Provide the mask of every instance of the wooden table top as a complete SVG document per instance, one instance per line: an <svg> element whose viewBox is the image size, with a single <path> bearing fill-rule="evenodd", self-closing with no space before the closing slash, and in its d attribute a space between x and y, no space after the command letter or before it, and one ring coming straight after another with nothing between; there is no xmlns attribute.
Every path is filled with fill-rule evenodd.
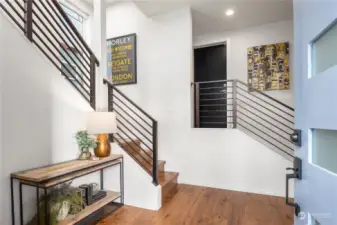
<svg viewBox="0 0 337 225"><path fill-rule="evenodd" d="M65 162L54 164L47 166L35 169L31 169L14 173L11 174L11 177L18 179L39 183L55 178L72 173L78 171L87 169L91 169L93 167L99 166L106 163L117 160L122 158L124 156L114 154L96 161L90 160L73 160Z"/></svg>

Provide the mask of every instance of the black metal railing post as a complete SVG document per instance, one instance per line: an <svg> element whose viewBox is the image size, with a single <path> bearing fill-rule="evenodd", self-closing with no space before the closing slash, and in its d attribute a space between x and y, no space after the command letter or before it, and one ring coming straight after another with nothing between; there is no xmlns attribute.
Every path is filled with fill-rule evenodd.
<svg viewBox="0 0 337 225"><path fill-rule="evenodd" d="M153 183L156 185L158 185L158 125L157 121L153 121L153 128L152 126L153 134L153 142L152 140L153 146L153 170L152 168Z"/></svg>
<svg viewBox="0 0 337 225"><path fill-rule="evenodd" d="M109 112L113 112L113 87L109 84L107 85L108 89L108 110ZM110 142L113 142L114 141L114 137L113 134L109 134L109 138Z"/></svg>
<svg viewBox="0 0 337 225"><path fill-rule="evenodd" d="M96 97L95 99L96 93L96 59L94 55L92 54L90 57L90 104L93 109L96 109Z"/></svg>
<svg viewBox="0 0 337 225"><path fill-rule="evenodd" d="M25 34L29 41L33 42L33 0L26 0L25 3Z"/></svg>
<svg viewBox="0 0 337 225"><path fill-rule="evenodd" d="M197 83L195 85L195 128L199 128L200 126L200 85L201 84Z"/></svg>
<svg viewBox="0 0 337 225"><path fill-rule="evenodd" d="M237 128L237 80L233 80L232 86L232 90L233 106L233 128Z"/></svg>

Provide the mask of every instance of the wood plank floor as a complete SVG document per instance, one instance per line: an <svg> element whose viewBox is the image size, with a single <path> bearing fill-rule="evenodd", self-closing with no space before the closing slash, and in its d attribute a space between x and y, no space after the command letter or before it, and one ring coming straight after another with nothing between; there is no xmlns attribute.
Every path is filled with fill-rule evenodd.
<svg viewBox="0 0 337 225"><path fill-rule="evenodd" d="M123 206L112 215L99 223L99 225L112 225L116 224L123 225L293 225L293 212L291 207L286 206L284 198L223 190L211 188L179 184L179 191L159 212L146 210L128 206Z"/></svg>

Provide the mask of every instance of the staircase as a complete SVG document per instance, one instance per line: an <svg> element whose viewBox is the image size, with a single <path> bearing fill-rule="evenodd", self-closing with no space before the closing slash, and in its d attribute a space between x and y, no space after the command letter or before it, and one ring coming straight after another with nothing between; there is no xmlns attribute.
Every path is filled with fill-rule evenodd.
<svg viewBox="0 0 337 225"><path fill-rule="evenodd" d="M117 116L117 126L118 132L112 136L112 134L110 139L116 141L122 148L129 155L152 177L154 185L160 185L162 189L162 205L169 201L174 195L178 191L177 186L177 180L180 173L165 171L165 161L161 160L158 160L158 148L157 144L158 132L158 125L157 121L124 94L115 86L107 80L104 80L104 84L108 85L108 105L109 111L115 112Z"/></svg>
<svg viewBox="0 0 337 225"><path fill-rule="evenodd" d="M195 94L195 128L222 128L239 129L281 155L290 160L293 160L295 144L290 139L290 135L294 133L294 109L265 93L248 86L247 84L239 80L221 80L217 81L192 83L192 87Z"/></svg>

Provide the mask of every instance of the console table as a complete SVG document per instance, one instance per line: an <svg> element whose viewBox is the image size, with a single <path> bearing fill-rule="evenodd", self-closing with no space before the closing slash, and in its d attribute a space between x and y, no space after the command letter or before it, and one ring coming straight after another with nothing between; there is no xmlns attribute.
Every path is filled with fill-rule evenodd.
<svg viewBox="0 0 337 225"><path fill-rule="evenodd" d="M36 204L37 208L37 219L40 218L40 188L46 197L48 189L57 185L95 172L100 171L100 186L101 190L104 190L104 169L118 165L119 165L120 175L120 192L108 191L106 197L88 206L75 216L69 216L65 219L59 222L58 225L68 225L79 224L99 210L111 203L115 204L117 208L124 204L124 183L123 160L122 155L111 155L111 156L94 161L88 160L74 160L55 164L43 167L17 172L11 174L11 196L12 218L12 225L15 225L14 183L16 179L19 183L20 218L20 225L23 225L23 194L22 190L24 185L36 187L36 196L37 200ZM45 202L44 206L45 223L41 224L39 219L37 221L37 225L49 225L50 222L48 216L48 202ZM120 203L113 202L118 199L120 197ZM87 224L85 221L83 224Z"/></svg>

